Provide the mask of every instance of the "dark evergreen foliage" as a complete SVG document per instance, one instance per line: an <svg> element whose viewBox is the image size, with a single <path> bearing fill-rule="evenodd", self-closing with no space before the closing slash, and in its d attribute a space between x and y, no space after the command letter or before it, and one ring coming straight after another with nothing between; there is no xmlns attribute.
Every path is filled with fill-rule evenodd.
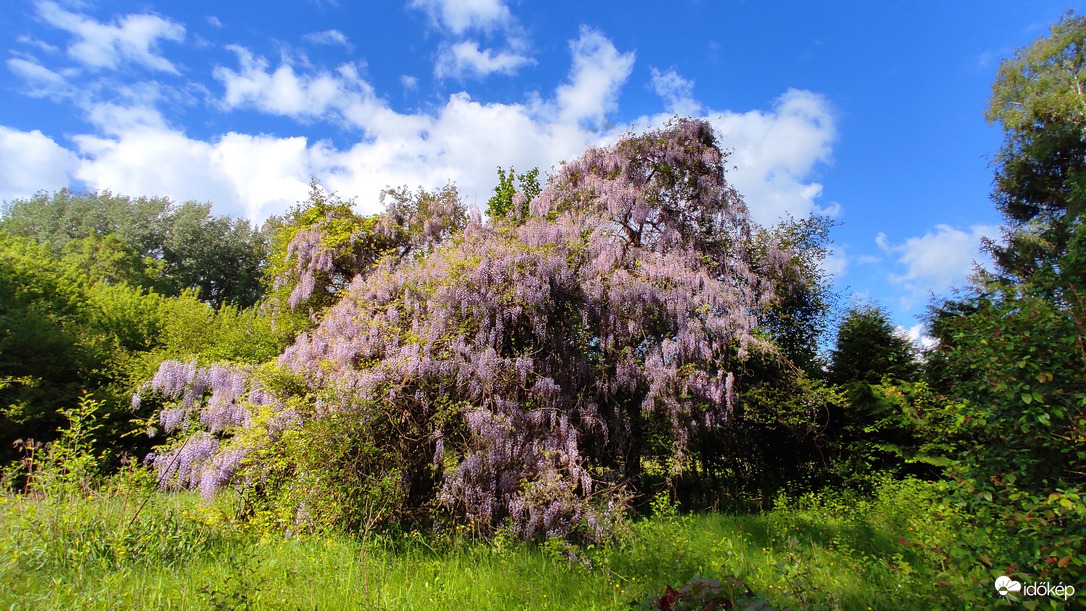
<svg viewBox="0 0 1086 611"><path fill-rule="evenodd" d="M915 348L908 338L896 332L888 313L880 306L873 304L861 304L852 308L838 327L835 345L831 352L827 379L832 383L844 385L854 382L878 384L885 378L898 381L911 381L916 379L919 372L918 356Z"/></svg>

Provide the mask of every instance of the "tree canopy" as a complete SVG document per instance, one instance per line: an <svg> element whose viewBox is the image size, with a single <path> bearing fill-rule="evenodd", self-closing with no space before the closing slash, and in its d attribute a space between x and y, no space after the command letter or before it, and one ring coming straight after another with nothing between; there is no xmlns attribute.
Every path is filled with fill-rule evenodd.
<svg viewBox="0 0 1086 611"><path fill-rule="evenodd" d="M1068 13L1052 27L1050 36L1042 37L1001 64L987 113L989 121L999 123L1004 130L1005 141L995 160L996 176L993 198L1006 219L1003 243L989 242L989 247L1001 271L1013 278L1024 279L1036 271L1058 265L1056 260L1065 253L1086 208L1086 48L1086 18Z"/></svg>
<svg viewBox="0 0 1086 611"><path fill-rule="evenodd" d="M178 205L165 198L134 198L112 194L108 191L78 194L64 189L52 194L40 193L32 198L12 201L4 206L0 228L14 236L31 238L50 247L55 254L80 250L87 256L95 249L100 260L105 251L87 244L79 245L80 240L101 240L111 236L128 250L127 274L121 280L172 295L192 288L200 298L215 306L226 303L244 307L254 304L263 294L262 278L267 246L266 235L246 221L213 216L210 204L190 202Z"/></svg>
<svg viewBox="0 0 1086 611"><path fill-rule="evenodd" d="M998 563L1026 568L1043 579L1072 581L1080 569L1072 559L1082 557L1086 535L1082 519L1086 509L1082 499L1086 489L1086 356L1086 231L1082 216L1086 182L1086 49L1086 19L1068 13L1051 31L1001 65L989 107L989 119L1002 124L1005 142L997 157L994 199L1005 218L1002 239L986 243L997 268L982 275L966 296L934 305L931 317L932 327L941 342L928 367L933 385L953 400L967 442L954 473L962 481L958 499L982 522L1000 525L991 529L993 541L970 542L976 548L998 549Z"/></svg>
<svg viewBox="0 0 1086 611"><path fill-rule="evenodd" d="M493 221L503 220L507 219L516 222L523 222L529 216L529 207L531 200L538 196L541 190L538 180L539 170L535 168L518 176L514 168L510 168L508 174L499 166L498 171L498 185L494 188L495 195L488 200L486 214ZM519 182L520 189L516 188Z"/></svg>

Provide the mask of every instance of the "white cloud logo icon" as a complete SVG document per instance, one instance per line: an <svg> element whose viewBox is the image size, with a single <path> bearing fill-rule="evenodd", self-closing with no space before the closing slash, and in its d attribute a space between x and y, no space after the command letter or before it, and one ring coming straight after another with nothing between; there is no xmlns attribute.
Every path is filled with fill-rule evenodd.
<svg viewBox="0 0 1086 611"><path fill-rule="evenodd" d="M1018 592L1022 590L1022 584L1006 576L999 576L995 582L995 587L1001 596L1005 596L1012 592Z"/></svg>

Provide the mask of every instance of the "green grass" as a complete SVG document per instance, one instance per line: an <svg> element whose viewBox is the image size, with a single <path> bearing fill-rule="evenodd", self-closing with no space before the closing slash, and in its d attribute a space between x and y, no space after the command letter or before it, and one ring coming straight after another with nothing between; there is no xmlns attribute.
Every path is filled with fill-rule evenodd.
<svg viewBox="0 0 1086 611"><path fill-rule="evenodd" d="M980 585L946 578L954 573L934 546L953 537L960 523L940 505L930 483L907 482L884 486L875 500L826 495L784 500L775 511L746 515L711 514L681 517L662 504L656 517L637 521L613 545L581 548L554 542L536 545L481 540L462 528L444 536L412 532L361 539L343 534L287 539L232 521L228 499L208 506L191 494L156 494L133 521L137 500L118 494L70 495L64 503L9 495L1 497L0 570L0 608L31 609L457 609L620 609L699 575L711 578L737 577L777 608L903 609L944 608Z"/></svg>

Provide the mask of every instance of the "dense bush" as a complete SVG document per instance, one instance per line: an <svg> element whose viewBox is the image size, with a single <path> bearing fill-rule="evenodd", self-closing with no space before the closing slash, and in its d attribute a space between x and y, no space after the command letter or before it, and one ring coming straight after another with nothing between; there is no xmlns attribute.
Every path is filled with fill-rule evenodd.
<svg viewBox="0 0 1086 611"><path fill-rule="evenodd" d="M984 527L985 537L964 541L963 552L967 561L979 561L1001 574L1020 576L1021 580L1076 583L1086 563L1086 450L1086 347L1086 238L1083 145L1086 135L1086 113L1081 104L1082 87L1086 84L1086 18L1068 15L1052 28L1051 36L1041 38L1001 65L989 109L989 118L1003 126L1006 141L998 156L994 198L1006 220L1003 239L986 244L996 263L995 270L979 274L977 284L965 298L935 305L931 323L942 344L930 368L934 386L959 402L958 416L968 440L954 473L961 482L956 499Z"/></svg>
<svg viewBox="0 0 1086 611"><path fill-rule="evenodd" d="M151 446L147 439L130 434L139 424L133 421L152 414L157 406L154 402L134 411L130 405L131 394L154 373L163 358L201 358L208 361L262 362L275 356L292 337L259 310L224 306L217 310L187 291L173 298L127 282L131 277L115 270L122 269L126 250L117 251L113 259L64 256L58 259L51 249L32 240L13 237L0 230L0 457L5 463L17 456L12 444L16 439L53 440L61 423L56 410L75 408L85 390L104 403L102 418L106 433L99 440L100 447L110 449L112 465L122 452L145 454ZM108 236L93 243L104 248L115 242Z"/></svg>
<svg viewBox="0 0 1086 611"><path fill-rule="evenodd" d="M1032 581L1075 583L1086 562L1086 504L1082 498L1086 491L1086 453L1083 449L1086 438L1086 359L1082 350L1082 327L1072 314L1041 298L1005 295L982 297L972 304L973 313L940 322L945 342L942 355L941 380L960 401L957 416L967 440L954 474L959 478L958 502L974 516L977 524L987 525L987 537L964 541L970 561L979 561L1008 575L1017 574Z"/></svg>

